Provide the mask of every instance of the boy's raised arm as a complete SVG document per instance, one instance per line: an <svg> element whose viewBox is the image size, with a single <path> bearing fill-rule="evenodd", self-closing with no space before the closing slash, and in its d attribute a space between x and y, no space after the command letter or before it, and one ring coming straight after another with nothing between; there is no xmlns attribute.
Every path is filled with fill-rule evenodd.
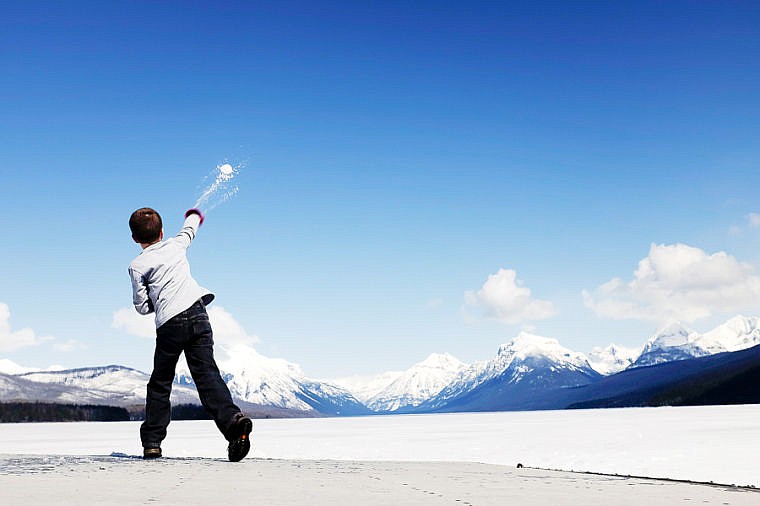
<svg viewBox="0 0 760 506"><path fill-rule="evenodd" d="M197 233L198 229L205 219L200 210L194 208L188 210L185 214L185 221L183 227L177 235L177 237L182 243L185 248L187 248L195 237Z"/></svg>

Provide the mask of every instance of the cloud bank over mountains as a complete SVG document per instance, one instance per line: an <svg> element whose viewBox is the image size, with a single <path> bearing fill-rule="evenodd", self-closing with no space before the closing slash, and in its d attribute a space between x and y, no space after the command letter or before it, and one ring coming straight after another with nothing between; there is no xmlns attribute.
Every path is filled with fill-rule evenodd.
<svg viewBox="0 0 760 506"><path fill-rule="evenodd" d="M647 320L659 323L671 320L678 320L690 323L717 314L757 309L760 298L760 277L755 274L754 267L722 251L710 254L701 249L683 244L665 245L652 244L648 256L639 261L632 280L627 282L615 277L592 292L584 290L582 294L586 306L602 318Z"/></svg>
<svg viewBox="0 0 760 506"><path fill-rule="evenodd" d="M680 243L672 244L653 244L647 256L640 260L629 281L616 277L600 285L595 290L582 290L581 295L584 305L600 318L648 321L658 325L675 320L690 323L716 315L760 310L760 278L751 264L742 261L723 251L709 253L699 248ZM514 269L500 268L496 273L489 276L480 289L468 291L464 293L466 316L497 320L508 325L521 325L555 316L558 312L553 301L536 298ZM751 214L748 218L749 226L760 227L760 214Z"/></svg>

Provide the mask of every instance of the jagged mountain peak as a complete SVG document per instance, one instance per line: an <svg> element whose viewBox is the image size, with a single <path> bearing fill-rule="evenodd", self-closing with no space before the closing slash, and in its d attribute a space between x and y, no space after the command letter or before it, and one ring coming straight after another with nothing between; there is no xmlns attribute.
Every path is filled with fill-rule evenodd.
<svg viewBox="0 0 760 506"><path fill-rule="evenodd" d="M581 353L574 352L562 346L557 339L550 338L523 331L509 342L500 346L495 357L488 361L473 364L462 369L455 379L438 394L421 405L422 410L479 410L502 409L506 406L518 406L532 397L533 393L545 389L559 389L586 384L601 376L592 369L585 356Z"/></svg>
<svg viewBox="0 0 760 506"><path fill-rule="evenodd" d="M447 353L433 353L421 362L415 364L407 370L403 372L384 388L366 401L367 405L375 411L395 411L403 408L414 407L440 392L444 387L451 383L465 365L455 357Z"/></svg>
<svg viewBox="0 0 760 506"><path fill-rule="evenodd" d="M544 358L557 363L571 363L579 367L588 366L587 358L582 353L574 352L562 346L557 339L545 337L530 333L522 330L518 335L509 342L500 346L498 350L496 360L501 363L508 366L513 360L525 361L528 357L539 358Z"/></svg>
<svg viewBox="0 0 760 506"><path fill-rule="evenodd" d="M510 341L504 344L499 347L498 354L522 354L526 355L535 354L543 354L547 351L551 351L560 346L559 341L556 339L542 336L525 331L521 331Z"/></svg>
<svg viewBox="0 0 760 506"><path fill-rule="evenodd" d="M405 373L405 371L386 371L386 372L370 375L358 375L327 380L328 382L339 386L349 391L358 399L363 403L368 404L369 400L377 395Z"/></svg>
<svg viewBox="0 0 760 506"><path fill-rule="evenodd" d="M298 379L303 379L305 376L300 367L296 364L280 358L272 358L261 355L253 348L243 344L229 347L220 347L220 357L218 361L220 368L227 373L234 374L250 374L254 373L264 375L286 375Z"/></svg>
<svg viewBox="0 0 760 506"><path fill-rule="evenodd" d="M701 335L697 332L678 321L671 321L662 326L645 344L639 357L631 364L631 368L654 365L661 363L699 357L708 354L699 343Z"/></svg>
<svg viewBox="0 0 760 506"><path fill-rule="evenodd" d="M736 315L725 322L719 327L725 327L746 332L758 327L758 325L760 322L760 317L756 317L740 315Z"/></svg>
<svg viewBox="0 0 760 506"><path fill-rule="evenodd" d="M611 344L605 348L595 347L588 355L589 363L593 369L603 375L610 375L621 371L630 366L641 353L642 348L631 348L625 347L615 344Z"/></svg>
<svg viewBox="0 0 760 506"><path fill-rule="evenodd" d="M413 367L419 366L419 367L442 368L449 369L462 367L465 364L449 353L432 353L424 360L414 365Z"/></svg>
<svg viewBox="0 0 760 506"><path fill-rule="evenodd" d="M682 322L673 320L666 323L661 327L657 331L648 341L647 344L653 347L667 347L678 346L692 342L698 337L698 333L683 324Z"/></svg>
<svg viewBox="0 0 760 506"><path fill-rule="evenodd" d="M744 349L760 344L760 318L756 317L746 317L740 315L732 318L708 332L702 335L699 340L700 346L711 354L727 351L736 351Z"/></svg>
<svg viewBox="0 0 760 506"><path fill-rule="evenodd" d="M262 355L248 345L240 344L233 346L219 346L217 363L224 379L233 397L249 403L303 411L315 411L327 414L363 414L369 411L345 389L336 385L308 379L298 365L279 358L270 358ZM183 359L177 369L175 379L178 383L190 386L194 384Z"/></svg>

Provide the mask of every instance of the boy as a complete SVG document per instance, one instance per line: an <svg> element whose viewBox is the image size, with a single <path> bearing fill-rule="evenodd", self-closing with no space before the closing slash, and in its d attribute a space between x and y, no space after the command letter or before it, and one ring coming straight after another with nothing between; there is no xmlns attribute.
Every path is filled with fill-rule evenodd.
<svg viewBox="0 0 760 506"><path fill-rule="evenodd" d="M186 251L204 220L202 213L197 208L186 211L184 226L174 238L163 241L163 230L161 216L152 208L140 208L131 215L129 222L133 240L144 249L130 264L129 272L132 283L134 307L141 314L155 313L156 341L153 371L147 386L145 420L140 430L144 459L161 457L161 443L165 437L171 414L170 395L177 362L183 350L202 404L214 420L218 428L229 442L228 459L236 463L246 456L250 448L251 419L245 416L233 402L229 391L220 374L214 359L212 330L205 307L214 299L214 295L198 285L191 275Z"/></svg>

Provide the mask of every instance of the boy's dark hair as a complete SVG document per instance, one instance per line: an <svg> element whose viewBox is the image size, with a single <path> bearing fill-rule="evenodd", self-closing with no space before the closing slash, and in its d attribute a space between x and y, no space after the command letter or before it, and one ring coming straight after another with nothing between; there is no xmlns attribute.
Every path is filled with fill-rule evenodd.
<svg viewBox="0 0 760 506"><path fill-rule="evenodd" d="M144 207L136 210L132 214L129 221L129 225L131 230L133 239L139 243L144 244L149 244L155 242L159 239L163 227L161 218L158 212L148 207Z"/></svg>

